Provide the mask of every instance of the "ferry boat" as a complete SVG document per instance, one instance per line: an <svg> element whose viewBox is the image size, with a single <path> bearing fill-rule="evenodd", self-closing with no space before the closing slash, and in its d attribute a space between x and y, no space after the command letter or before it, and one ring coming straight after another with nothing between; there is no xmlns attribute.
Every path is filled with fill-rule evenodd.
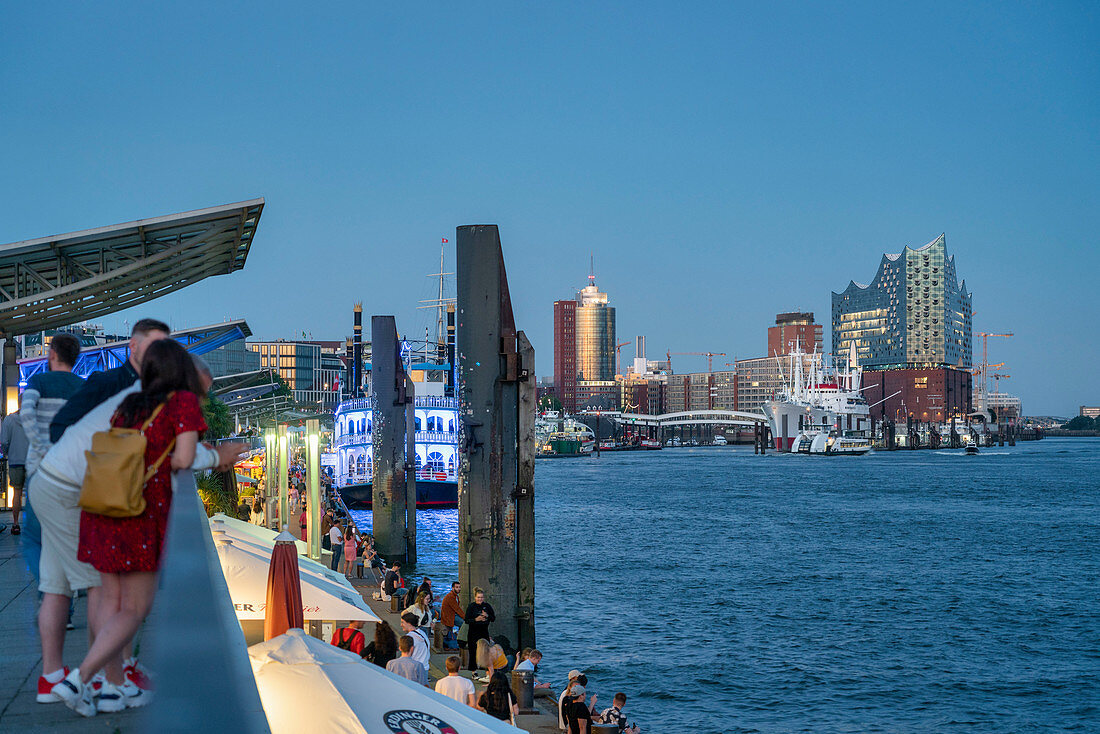
<svg viewBox="0 0 1100 734"><path fill-rule="evenodd" d="M457 507L457 484L459 435L458 398L442 396L442 383L417 383L414 399L417 509L445 509ZM344 501L351 508L368 508L372 506L373 400L369 397L341 401L335 412L334 443L336 456L335 485ZM438 385L440 394L435 395L418 394Z"/></svg>
<svg viewBox="0 0 1100 734"><path fill-rule="evenodd" d="M871 428L870 409L865 398L860 394L862 373L852 344L844 370L828 363L821 354L807 354L798 347L787 355L787 369L780 368L788 378L787 385L772 400L766 401L762 409L768 421L775 448L785 452L824 453L825 444L837 448L832 453L839 454L864 453L871 448L868 436ZM809 450L818 436L822 436L822 452ZM859 442L866 442L866 451L856 451ZM840 446L850 446L851 450L840 451Z"/></svg>
<svg viewBox="0 0 1100 734"><path fill-rule="evenodd" d="M536 456L540 458L575 457L590 456L595 448L595 436L593 430L583 423L556 411L547 411L537 416L535 426Z"/></svg>

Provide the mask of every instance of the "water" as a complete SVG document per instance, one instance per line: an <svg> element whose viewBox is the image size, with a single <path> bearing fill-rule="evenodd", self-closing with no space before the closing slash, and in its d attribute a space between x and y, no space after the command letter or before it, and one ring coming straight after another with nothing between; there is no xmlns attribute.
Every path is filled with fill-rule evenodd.
<svg viewBox="0 0 1100 734"><path fill-rule="evenodd" d="M560 685L570 667L584 670L602 705L619 689L628 694L627 714L649 732L1060 731L1100 731L1100 439L1048 439L963 457L960 452L897 452L845 458L753 454L742 447L707 447L538 462L536 472L537 634L544 657L540 677ZM448 582L456 576L457 511L417 513L421 560L417 570Z"/></svg>

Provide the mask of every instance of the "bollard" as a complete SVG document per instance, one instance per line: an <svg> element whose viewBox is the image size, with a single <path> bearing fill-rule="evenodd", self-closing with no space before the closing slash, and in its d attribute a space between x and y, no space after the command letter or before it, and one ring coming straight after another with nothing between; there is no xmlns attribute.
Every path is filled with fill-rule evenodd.
<svg viewBox="0 0 1100 734"><path fill-rule="evenodd" d="M517 706L518 704L520 714L530 714L537 713L533 707L533 703L534 695L533 691L534 683L534 675L533 671L527 670L518 671L514 669L511 673L511 687Z"/></svg>
<svg viewBox="0 0 1100 734"><path fill-rule="evenodd" d="M399 600L403 598L396 593L391 596L390 601L390 609L391 613L401 613L400 601Z"/></svg>

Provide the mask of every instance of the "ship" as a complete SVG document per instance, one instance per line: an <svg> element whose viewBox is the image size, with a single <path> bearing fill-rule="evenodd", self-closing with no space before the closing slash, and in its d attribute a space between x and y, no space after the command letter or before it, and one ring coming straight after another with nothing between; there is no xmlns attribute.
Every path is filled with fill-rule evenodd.
<svg viewBox="0 0 1100 734"><path fill-rule="evenodd" d="M536 456L540 458L562 458L591 456L595 448L595 436L591 428L569 416L564 416L556 411L548 411L537 416L535 426Z"/></svg>
<svg viewBox="0 0 1100 734"><path fill-rule="evenodd" d="M458 398L442 395L425 395L419 394L443 383L417 383L414 401L416 493L418 509L447 509L457 507L457 482L459 437ZM334 446L337 457L334 472L335 485L347 506L354 509L372 507L373 398L364 397L341 401L335 412Z"/></svg>
<svg viewBox="0 0 1100 734"><path fill-rule="evenodd" d="M872 449L869 437L871 427L870 408L860 391L862 371L852 344L843 369L816 352L808 354L797 347L786 355L787 366L785 370L780 356L775 356L781 372L787 379L787 383L772 399L765 402L762 409L770 428L775 449L780 451L819 454L862 454Z"/></svg>
<svg viewBox="0 0 1100 734"><path fill-rule="evenodd" d="M444 277L453 274L444 272L444 247L440 248L440 271L427 277L438 278L438 297L421 303L429 304L419 307L436 311L436 334L433 340L426 329L423 341L404 340L401 349L402 362L415 383L414 396L416 509L450 509L458 506L459 439L461 434L455 363L455 299L444 295ZM368 395L351 397L339 403L334 414L334 484L348 508L371 508L373 503L373 441L374 407L373 398ZM360 315L357 311L356 318L353 365L361 365ZM360 391L360 377L354 372L350 380L352 391Z"/></svg>

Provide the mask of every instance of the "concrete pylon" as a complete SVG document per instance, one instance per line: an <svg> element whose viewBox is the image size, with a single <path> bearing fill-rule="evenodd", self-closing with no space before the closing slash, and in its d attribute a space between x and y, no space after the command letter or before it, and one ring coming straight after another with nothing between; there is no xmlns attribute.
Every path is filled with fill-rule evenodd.
<svg viewBox="0 0 1100 734"><path fill-rule="evenodd" d="M371 395L373 399L372 428L372 502L373 529L378 553L388 561L410 562L409 521L415 530L415 499L410 509L408 501L408 481L415 482L415 457L407 453L407 411L412 410L412 396L407 390L407 377L401 357L394 316L372 316L372 348ZM410 556L415 560L415 547Z"/></svg>
<svg viewBox="0 0 1100 734"><path fill-rule="evenodd" d="M533 502L535 396L534 351L523 332L516 331L498 230L494 224L457 227L457 337L458 389L463 435L459 479L459 574L465 602L472 597L474 586L483 588L497 615L492 628L494 635L505 635L516 649L535 646L534 601L534 525Z"/></svg>

